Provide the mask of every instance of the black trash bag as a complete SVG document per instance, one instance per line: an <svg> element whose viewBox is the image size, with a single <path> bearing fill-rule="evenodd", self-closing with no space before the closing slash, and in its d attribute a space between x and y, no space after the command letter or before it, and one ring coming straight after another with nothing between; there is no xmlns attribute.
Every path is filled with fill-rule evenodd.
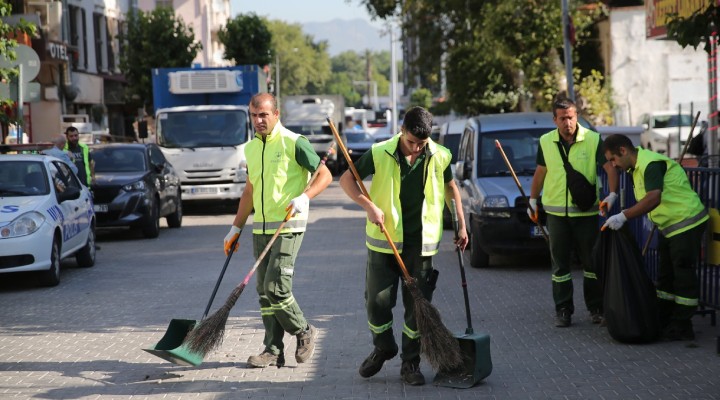
<svg viewBox="0 0 720 400"><path fill-rule="evenodd" d="M652 281L648 276L644 268L644 263L640 250L628 229L625 227L618 231L608 230L601 232L593 250L593 260L603 292L604 316L609 334L617 341L625 343L645 343L654 341L658 338L660 331L657 310L656 290Z"/></svg>

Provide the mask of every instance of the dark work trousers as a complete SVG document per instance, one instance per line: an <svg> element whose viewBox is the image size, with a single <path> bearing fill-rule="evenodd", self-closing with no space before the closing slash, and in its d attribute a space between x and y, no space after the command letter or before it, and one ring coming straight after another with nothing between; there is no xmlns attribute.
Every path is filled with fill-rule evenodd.
<svg viewBox="0 0 720 400"><path fill-rule="evenodd" d="M702 239L705 232L706 222L689 230L668 238L660 234L658 238L659 266L657 285L660 320L665 325L671 321L689 321L697 308L699 293L699 285L696 273L696 266L699 259Z"/></svg>
<svg viewBox="0 0 720 400"><path fill-rule="evenodd" d="M294 263L305 233L285 233L279 235L266 255L257 268L257 284L256 288L259 295L259 300L262 319L265 330L264 340L265 350L277 355L284 352L283 338L285 331L294 336L309 326L303 314L292 293L292 287L294 271ZM271 239L272 235L253 234L254 257L257 259Z"/></svg>
<svg viewBox="0 0 720 400"><path fill-rule="evenodd" d="M567 309L574 313L573 286L571 275L571 255L574 251L577 255L583 269L583 290L586 307L590 311L602 311L602 293L591 259L592 249L598 237L599 228L597 216L569 217L561 217L547 214L547 225L549 233L552 268L552 284L553 298L556 310Z"/></svg>
<svg viewBox="0 0 720 400"><path fill-rule="evenodd" d="M368 259L366 273L366 288L365 295L368 320L372 334L374 346L382 350L395 353L397 346L393 333L393 309L396 304L398 287L402 279L402 273L393 254L387 254L368 250ZM420 360L420 345L419 334L415 318L413 297L403 283L402 288L402 296L404 308L404 322L402 340L402 350L401 359L407 361ZM421 257L419 247L411 248L405 243L401 257L409 273L414 279L421 292L429 302L432 298L432 289L427 282L432 270L432 257Z"/></svg>

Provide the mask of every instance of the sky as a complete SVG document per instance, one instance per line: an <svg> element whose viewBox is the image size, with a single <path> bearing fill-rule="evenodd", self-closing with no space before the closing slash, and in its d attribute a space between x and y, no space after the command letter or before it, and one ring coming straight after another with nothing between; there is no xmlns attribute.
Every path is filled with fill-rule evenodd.
<svg viewBox="0 0 720 400"><path fill-rule="evenodd" d="M349 3L345 0L266 0L262 1L254 0L231 0L231 15L253 12L260 16L265 16L271 19L277 19L292 23L323 22L338 18L347 19L361 18L382 29L383 24L380 20L372 21L364 5L360 5L360 0L353 0Z"/></svg>

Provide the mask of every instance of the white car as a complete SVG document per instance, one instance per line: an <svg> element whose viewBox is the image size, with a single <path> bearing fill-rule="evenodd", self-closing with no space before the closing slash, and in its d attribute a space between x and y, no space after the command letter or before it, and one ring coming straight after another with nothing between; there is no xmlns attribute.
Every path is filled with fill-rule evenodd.
<svg viewBox="0 0 720 400"><path fill-rule="evenodd" d="M95 263L96 252L95 241L95 217L91 195L88 189L82 185L66 163L54 157L42 155L2 155L0 157L0 273L36 271L41 284L47 286L56 286L60 280L60 260L74 255L79 267L92 267Z"/></svg>
<svg viewBox="0 0 720 400"><path fill-rule="evenodd" d="M646 149L652 150L665 155L671 158L675 158L679 157L689 135L692 122L692 118L690 114L680 114L676 111L657 111L648 113L642 115L639 122L643 129L640 135L641 146ZM680 140L678 144L678 135L680 135Z"/></svg>

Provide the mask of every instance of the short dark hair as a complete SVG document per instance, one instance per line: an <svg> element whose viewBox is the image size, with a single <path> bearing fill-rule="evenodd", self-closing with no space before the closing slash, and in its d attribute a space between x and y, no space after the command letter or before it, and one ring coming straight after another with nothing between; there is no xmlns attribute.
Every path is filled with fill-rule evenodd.
<svg viewBox="0 0 720 400"><path fill-rule="evenodd" d="M70 127L66 128L65 135L70 134L68 133L73 133L78 132L78 130L77 128L73 126L68 126Z"/></svg>
<svg viewBox="0 0 720 400"><path fill-rule="evenodd" d="M556 110L561 109L568 110L566 109L574 108L577 112L577 107L574 101L566 97L558 97L553 103L552 108L552 112L554 117L558 115L556 115Z"/></svg>
<svg viewBox="0 0 720 400"><path fill-rule="evenodd" d="M264 101L270 100L272 105L272 111L277 111L277 101L275 97L272 93L262 92L263 93L258 93L252 96L250 100L250 105L256 108L260 106Z"/></svg>
<svg viewBox="0 0 720 400"><path fill-rule="evenodd" d="M422 140L429 138L432 130L432 114L424 108L416 106L409 109L405 114L403 122L403 126L407 132Z"/></svg>
<svg viewBox="0 0 720 400"><path fill-rule="evenodd" d="M627 136L620 134L613 134L604 139L603 144L603 148L605 152L609 152L615 155L620 155L620 148L625 147L629 152L634 153L637 151L631 140Z"/></svg>

